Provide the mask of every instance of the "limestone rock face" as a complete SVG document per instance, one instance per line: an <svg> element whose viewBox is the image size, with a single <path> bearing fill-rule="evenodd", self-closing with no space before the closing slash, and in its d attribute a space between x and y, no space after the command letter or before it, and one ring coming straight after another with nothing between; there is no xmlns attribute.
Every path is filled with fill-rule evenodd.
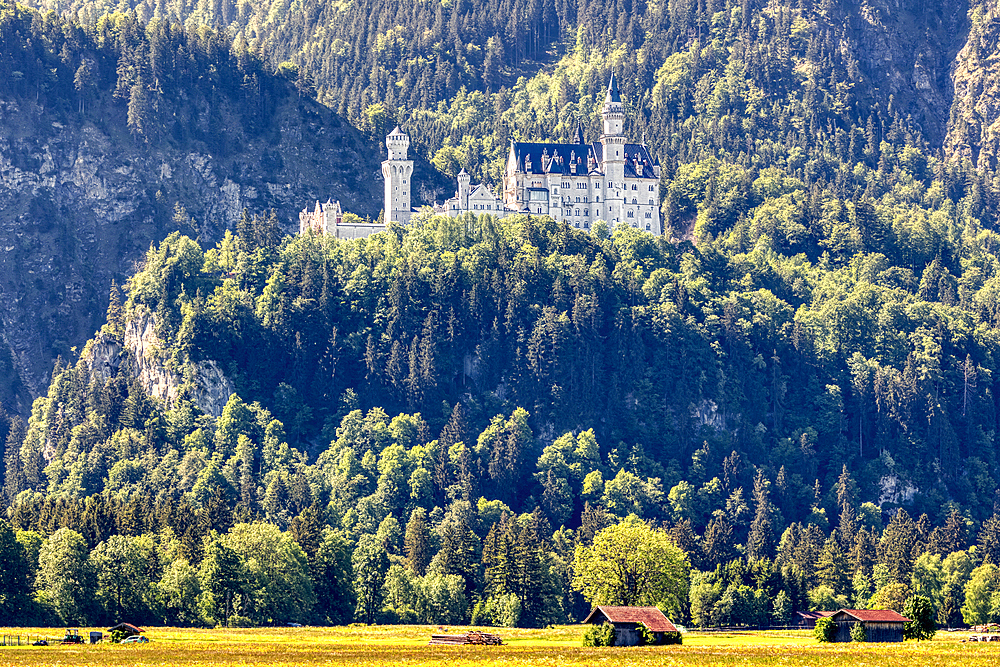
<svg viewBox="0 0 1000 667"><path fill-rule="evenodd" d="M87 359L89 370L94 376L99 377L101 381L105 382L115 375L120 367L124 349L122 345L111 336L99 332L91 344Z"/></svg>
<svg viewBox="0 0 1000 667"><path fill-rule="evenodd" d="M838 4L845 28L843 47L857 60L859 69L870 82L872 100L885 112L891 104L893 110L913 125L934 145L940 145L945 136L952 97L951 69L959 50L963 47L968 29L969 1L963 0L932 5L921 0L848 0Z"/></svg>
<svg viewBox="0 0 1000 667"><path fill-rule="evenodd" d="M1000 158L1000 59L1000 10L989 6L971 11L971 24L967 40L954 62L952 75L954 88L954 97L945 145L945 154L952 162L968 160L978 167L996 169Z"/></svg>
<svg viewBox="0 0 1000 667"><path fill-rule="evenodd" d="M210 245L233 227L246 206L253 214L273 209L290 230L300 208L316 200L341 199L346 210L375 217L381 207L381 182L367 176L377 170L381 159L377 147L324 106L292 96L275 112L273 132L221 149L193 140L144 142L129 135L122 119L59 113L37 106L32 100L0 98L0 294L0 405L26 415L33 397L44 391L57 356L72 364L78 348L103 324L111 280L123 283L148 248L176 229ZM175 215L175 205L182 205L188 215ZM219 375L206 365L206 377ZM158 377L149 369L151 383Z"/></svg>
<svg viewBox="0 0 1000 667"><path fill-rule="evenodd" d="M171 406L177 402L184 379L167 367L163 343L156 334L156 322L153 313L141 312L126 322L124 334L124 348L135 357L135 373L147 393ZM218 417L235 389L214 360L202 360L194 365L192 400L205 413Z"/></svg>

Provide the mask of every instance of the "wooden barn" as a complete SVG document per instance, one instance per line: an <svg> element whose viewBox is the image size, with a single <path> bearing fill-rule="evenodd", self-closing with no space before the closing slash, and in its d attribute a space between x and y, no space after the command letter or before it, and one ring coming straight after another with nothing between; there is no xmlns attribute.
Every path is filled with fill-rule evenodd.
<svg viewBox="0 0 1000 667"><path fill-rule="evenodd" d="M678 633L677 629L657 607L598 606L589 614L584 623L600 625L606 622L613 624L615 631L615 646L635 646L641 644L640 625L644 626L654 635L656 643L663 643L665 633Z"/></svg>
<svg viewBox="0 0 1000 667"><path fill-rule="evenodd" d="M802 629L811 629L815 628L816 623L819 619L829 617L836 613L835 611L800 611L796 613L797 622L796 625Z"/></svg>
<svg viewBox="0 0 1000 667"><path fill-rule="evenodd" d="M862 623L866 629L866 642L900 642L904 640L903 633L904 624L909 620L893 610L863 610L841 609L829 617L837 624L837 632L834 642L851 642L851 628L858 623Z"/></svg>

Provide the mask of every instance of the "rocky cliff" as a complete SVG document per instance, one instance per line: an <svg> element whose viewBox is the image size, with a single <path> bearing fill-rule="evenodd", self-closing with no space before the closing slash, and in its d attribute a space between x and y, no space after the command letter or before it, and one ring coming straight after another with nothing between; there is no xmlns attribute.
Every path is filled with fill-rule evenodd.
<svg viewBox="0 0 1000 667"><path fill-rule="evenodd" d="M167 406L174 405L185 387L191 400L204 412L213 416L219 416L235 389L232 383L214 360L204 360L194 363L185 377L170 366L163 342L156 333L155 315L140 307L125 323L123 342L103 332L99 333L87 347L85 357L91 372L107 380L119 370L126 358L133 361L125 366L130 369L132 378L137 378L148 395L161 401Z"/></svg>
<svg viewBox="0 0 1000 667"><path fill-rule="evenodd" d="M24 412L28 395L38 395L57 355L70 358L101 322L112 279L121 282L148 246L175 229L211 241L233 226L244 208L257 212L272 208L289 227L303 206L328 197L341 200L346 210L375 216L380 209L379 149L323 106L292 97L275 117L279 131L221 155L198 144L153 146L132 139L111 121L107 123L58 116L25 100L0 99L0 281L4 298L0 300L0 316L4 341L15 361L11 370L18 378L4 378L11 394L0 399ZM183 206L187 215L176 215L175 205Z"/></svg>
<svg viewBox="0 0 1000 667"><path fill-rule="evenodd" d="M966 42L954 61L952 75L954 90L954 97L945 145L945 153L954 161L969 160L978 167L996 170L1000 156L1000 9L981 1L970 11L970 27Z"/></svg>
<svg viewBox="0 0 1000 667"><path fill-rule="evenodd" d="M865 84L855 88L854 93L880 107L883 111L894 110L909 121L931 144L939 147L945 136L953 94L952 71L957 55L965 45L969 29L969 3L965 0L937 3L920 0L848 0L844 2L822 4L841 16L845 30L841 48L848 51L868 80Z"/></svg>

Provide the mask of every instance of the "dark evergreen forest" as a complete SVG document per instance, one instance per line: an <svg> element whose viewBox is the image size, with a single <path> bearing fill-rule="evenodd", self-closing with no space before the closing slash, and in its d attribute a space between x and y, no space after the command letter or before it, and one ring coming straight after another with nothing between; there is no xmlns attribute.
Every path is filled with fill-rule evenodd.
<svg viewBox="0 0 1000 667"><path fill-rule="evenodd" d="M565 138L580 119L596 134L594 112L611 70L620 75L633 136L644 134L664 165L661 196L670 231L664 238L600 225L589 235L544 218L432 217L358 241L284 236L275 216L250 213L216 245L174 234L152 249L121 292L113 287L107 323L79 357L61 362L27 423L9 418L3 472L10 529L0 530L0 546L14 561L3 614L69 622L117 616L174 623L414 622L542 625L581 618L587 604L573 586L574 555L601 529L632 514L669 533L694 568L678 619L698 625L784 623L795 609L901 607L912 593L928 597L941 624L998 620L989 598L1000 589L1000 501L997 465L997 193L990 159L969 148L970 124L957 100L934 106L915 89L890 95L862 52L863 36L848 21L852 3L709 2L357 3L287 5L136 5L134 12L108 15L96 3L76 6L81 23L14 8L0 27L36 36L37 57L4 63L20 96L47 79L62 98L84 105L86 87L68 83L89 67L68 42L131 44L97 69L128 101L127 124L138 137L154 131L139 112L161 108L154 88L185 71L160 55L188 50L219 75L218 93L260 105L252 74L278 72L296 92L331 104L376 139L400 121L441 172L469 171L495 182L509 138ZM956 35L969 43L949 56L972 69L989 48L990 16L906 4L905 14L936 44ZM205 409L205 365L217 367L236 390L215 417ZM122 583L106 576L111 561L133 563L145 594L122 600ZM166 401L151 395L150 366L174 386ZM247 125L267 132L266 114L247 108ZM62 585L70 576L88 583L75 598Z"/></svg>

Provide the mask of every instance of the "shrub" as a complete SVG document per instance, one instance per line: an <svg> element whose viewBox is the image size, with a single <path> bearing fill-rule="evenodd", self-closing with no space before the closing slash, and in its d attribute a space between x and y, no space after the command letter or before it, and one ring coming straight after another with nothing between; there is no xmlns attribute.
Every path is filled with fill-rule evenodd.
<svg viewBox="0 0 1000 667"><path fill-rule="evenodd" d="M814 631L814 636L821 642L833 642L836 636L837 630L837 625L831 618L821 618L816 623Z"/></svg>
<svg viewBox="0 0 1000 667"><path fill-rule="evenodd" d="M682 636L680 632L669 632L663 633L662 638L661 644L666 645L682 645Z"/></svg>
<svg viewBox="0 0 1000 667"><path fill-rule="evenodd" d="M867 641L867 635L865 626L862 622L858 622L853 624L850 631L851 641L862 643Z"/></svg>
<svg viewBox="0 0 1000 667"><path fill-rule="evenodd" d="M927 597L919 595L913 595L905 602L903 615L910 619L904 626L903 634L905 639L915 639L919 640L932 639L936 632L936 624L934 618L934 611L932 603Z"/></svg>
<svg viewBox="0 0 1000 667"><path fill-rule="evenodd" d="M606 622L599 626L593 626L585 631L583 638L583 646L614 646L615 638L614 626Z"/></svg>
<svg viewBox="0 0 1000 667"><path fill-rule="evenodd" d="M661 633L659 640L656 634L643 625L638 627L640 635L640 645L678 645L682 643L681 632L671 632Z"/></svg>

